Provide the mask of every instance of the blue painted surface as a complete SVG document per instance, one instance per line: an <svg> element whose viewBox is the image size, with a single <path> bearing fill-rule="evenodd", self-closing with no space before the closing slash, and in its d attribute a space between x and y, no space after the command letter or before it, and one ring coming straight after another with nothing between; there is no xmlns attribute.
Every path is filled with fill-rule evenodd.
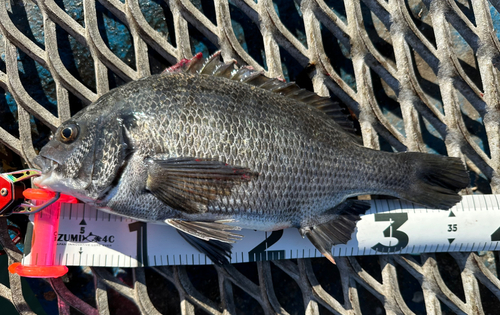
<svg viewBox="0 0 500 315"><path fill-rule="evenodd" d="M84 17L83 2L82 0L54 0L55 3L61 8L72 18L82 26L85 27Z"/></svg>
<svg viewBox="0 0 500 315"><path fill-rule="evenodd" d="M283 0L273 0L273 5L276 12L281 21L284 25L306 48L308 47L307 40L305 33L305 28L301 13L300 8L295 1Z"/></svg>
<svg viewBox="0 0 500 315"><path fill-rule="evenodd" d="M96 2L97 16L98 24L100 33L105 43L107 44L111 51L129 66L134 69L136 69L135 64L135 57L134 46L130 32L126 26L108 10L98 2Z"/></svg>
<svg viewBox="0 0 500 315"><path fill-rule="evenodd" d="M336 15L346 24L347 24L347 20L344 2L343 1L333 0L325 0L325 2Z"/></svg>
<svg viewBox="0 0 500 315"><path fill-rule="evenodd" d="M168 40L169 43L175 46L175 36L174 27L172 22L173 18L166 2L162 0L140 0L139 3L142 12L146 18L150 26Z"/></svg>
<svg viewBox="0 0 500 315"><path fill-rule="evenodd" d="M9 15L12 21L17 28L26 36L41 48L44 49L45 44L44 41L43 18L42 14L39 8L31 2L24 3L21 1L10 1L11 11Z"/></svg>
<svg viewBox="0 0 500 315"><path fill-rule="evenodd" d="M494 29L498 38L500 38L500 13L492 6L490 6L490 13L492 18L493 24Z"/></svg>

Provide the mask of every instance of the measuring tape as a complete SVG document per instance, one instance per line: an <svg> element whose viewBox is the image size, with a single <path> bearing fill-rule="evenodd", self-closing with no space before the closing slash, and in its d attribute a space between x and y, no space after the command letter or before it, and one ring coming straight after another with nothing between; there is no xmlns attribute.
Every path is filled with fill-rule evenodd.
<svg viewBox="0 0 500 315"><path fill-rule="evenodd" d="M463 197L462 201L449 210L438 210L430 209L399 200L372 200L370 210L362 216L351 239L347 244L334 246L332 250L333 256L348 256L394 254L413 254L439 252L463 252L496 250L500 241L500 195L472 195ZM133 267L171 265L200 265L211 264L210 259L192 247L171 226L140 222L100 211L84 204L62 204L54 264L70 266ZM230 263L237 263L268 260L322 257L321 253L306 238L302 238L295 227L281 231L265 232L249 230L237 231L245 237L233 245ZM31 233L28 233L23 264L36 264L41 257L39 252L35 257L30 253Z"/></svg>

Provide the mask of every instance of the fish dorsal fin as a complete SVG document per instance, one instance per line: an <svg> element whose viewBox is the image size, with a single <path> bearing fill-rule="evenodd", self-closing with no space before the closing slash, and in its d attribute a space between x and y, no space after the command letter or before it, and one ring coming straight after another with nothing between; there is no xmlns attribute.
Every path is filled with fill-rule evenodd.
<svg viewBox="0 0 500 315"><path fill-rule="evenodd" d="M235 59L228 62L222 62L220 58L221 52L219 51L205 59L200 52L190 59L183 59L175 65L165 70L164 73L176 73L181 72L201 74L222 77L261 88L307 104L321 110L329 116L346 131L350 133L355 134L353 123L343 111L339 104L325 97L322 97L313 92L301 88L293 82L286 82L282 80L265 76L263 72L256 70L250 66L237 67Z"/></svg>

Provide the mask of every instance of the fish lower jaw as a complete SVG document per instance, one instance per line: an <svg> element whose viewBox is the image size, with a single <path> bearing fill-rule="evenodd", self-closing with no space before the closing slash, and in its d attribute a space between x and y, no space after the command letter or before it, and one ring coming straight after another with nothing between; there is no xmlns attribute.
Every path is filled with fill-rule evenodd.
<svg viewBox="0 0 500 315"><path fill-rule="evenodd" d="M79 191L75 189L68 187L70 185L64 184L64 179L59 176L54 172L50 172L41 175L33 180L33 184L42 189L50 190L51 191L58 192L72 196L83 202L87 204L94 204L95 200L86 196Z"/></svg>
<svg viewBox="0 0 500 315"><path fill-rule="evenodd" d="M45 189L56 191L57 181L59 179L56 179L53 172L48 172L50 173L45 173L38 177L33 180L33 184L40 188Z"/></svg>

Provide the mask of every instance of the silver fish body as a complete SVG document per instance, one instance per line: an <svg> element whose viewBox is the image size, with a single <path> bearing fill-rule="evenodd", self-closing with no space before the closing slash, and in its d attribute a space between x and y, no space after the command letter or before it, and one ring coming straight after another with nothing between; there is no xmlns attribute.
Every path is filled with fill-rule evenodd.
<svg viewBox="0 0 500 315"><path fill-rule="evenodd" d="M461 199L457 192L468 184L468 178L460 159L417 153L390 153L364 148L332 118L310 104L307 98L291 97L284 83L273 81L283 92L242 82L231 75L208 75L193 71L179 71L173 73L153 76L129 83L110 92L80 112L58 129L54 138L41 151L36 161L43 169L44 175L35 181L39 186L69 194L110 212L144 221L165 222L192 236L205 240L230 242L238 238L226 230L232 227L269 230L297 227L326 255L332 244L347 242L344 234L350 235L359 216L367 207L345 200L350 197L366 194L390 195L433 207L448 208ZM325 237L314 235L315 229L330 236ZM339 231L320 231L333 226ZM247 76L254 73L247 69Z"/></svg>

